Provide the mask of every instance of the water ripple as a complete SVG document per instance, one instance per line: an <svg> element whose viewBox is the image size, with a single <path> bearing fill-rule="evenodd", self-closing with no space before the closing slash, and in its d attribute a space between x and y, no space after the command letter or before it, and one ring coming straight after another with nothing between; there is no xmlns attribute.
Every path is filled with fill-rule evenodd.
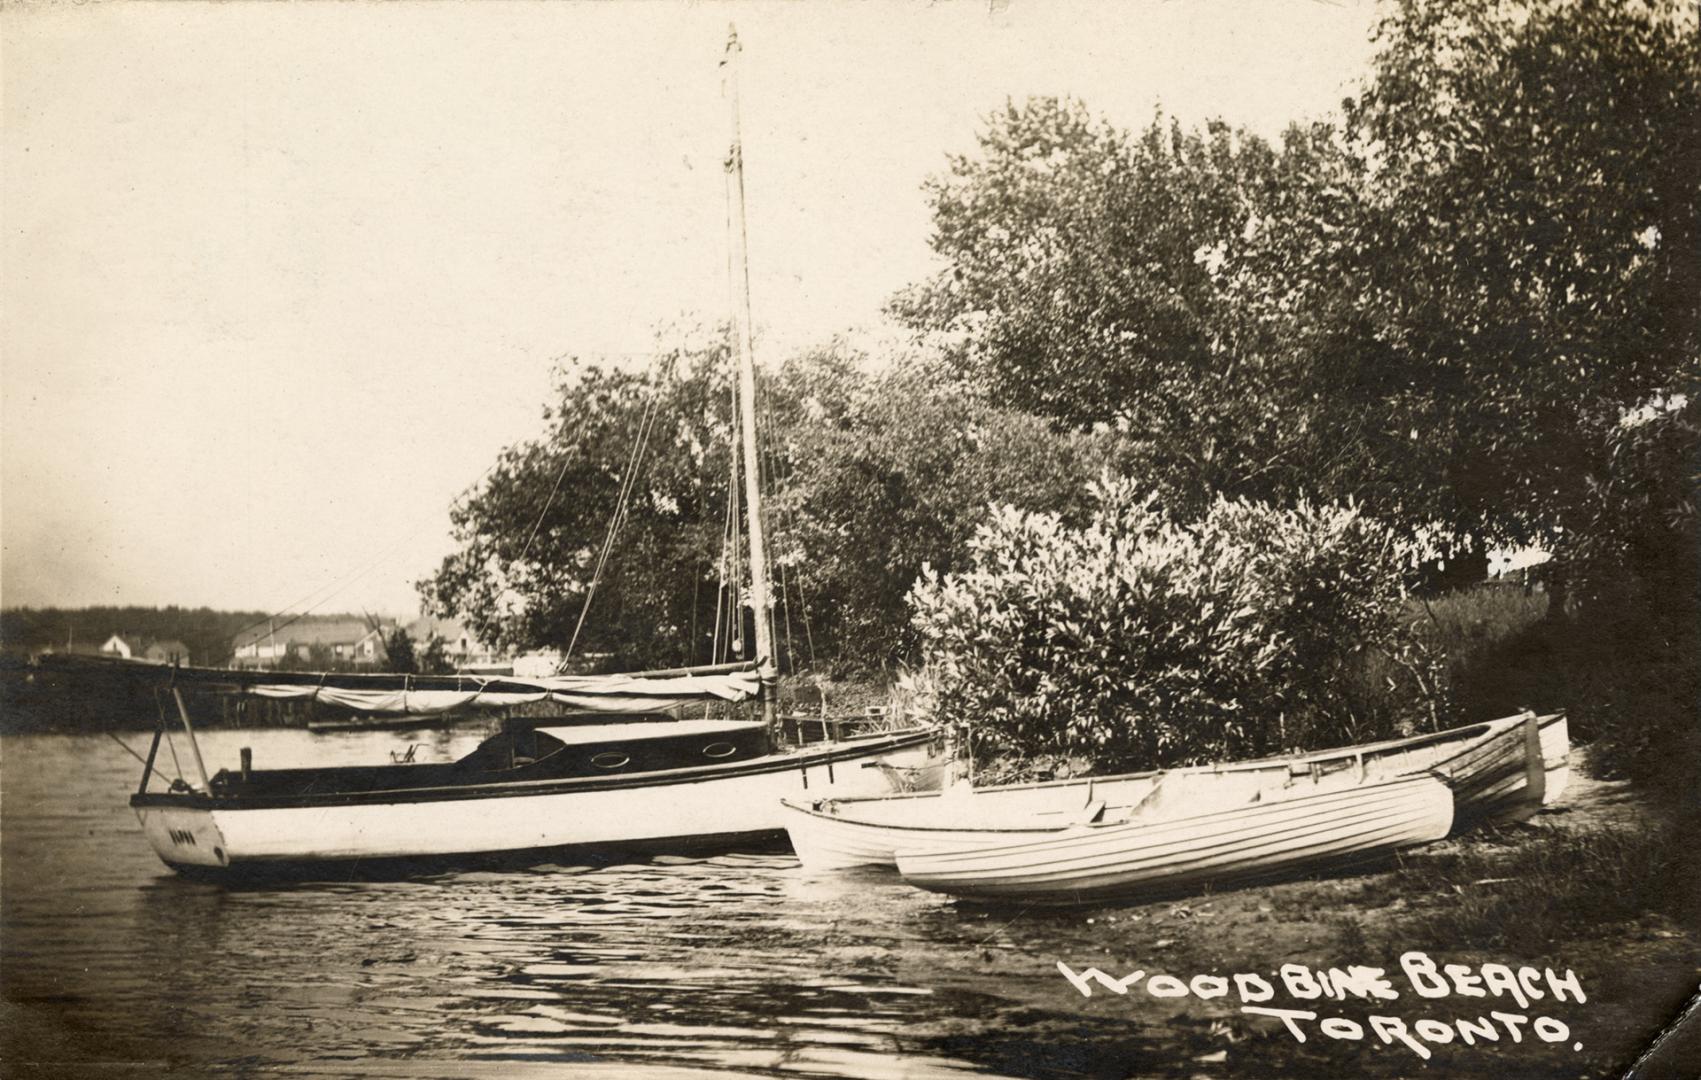
<svg viewBox="0 0 1701 1080"><path fill-rule="evenodd" d="M645 1075L701 1076L704 1072L823 1076L959 1076L987 1069L959 1039L948 1054L919 1032L954 1030L961 1017L991 1016L1007 1004L932 980L926 951L977 948L988 932L939 898L905 888L891 876L808 875L788 855L739 855L443 874L411 881L305 883L236 890L176 878L155 860L126 808L134 763L103 739L27 736L6 741L3 854L7 1000L44 1028L78 1033L75 1054L208 1071L267 1069L349 1076L500 1075L506 1080L572 1062L575 1076L639 1066ZM249 743L268 764L302 764L324 755L382 760L389 744L364 736L320 744L301 732L247 731L209 734L208 758L221 762ZM1069 1070L1035 1066L1024 1075L1067 1075ZM447 758L459 750L450 740L430 749Z"/></svg>

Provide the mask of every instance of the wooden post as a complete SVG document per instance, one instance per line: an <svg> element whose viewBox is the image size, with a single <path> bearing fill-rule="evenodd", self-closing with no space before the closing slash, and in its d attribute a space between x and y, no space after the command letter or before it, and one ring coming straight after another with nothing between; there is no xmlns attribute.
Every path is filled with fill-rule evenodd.
<svg viewBox="0 0 1701 1080"><path fill-rule="evenodd" d="M202 791L210 792L210 783L198 744L181 691L174 685L172 692L185 730L187 735L201 785Z"/></svg>

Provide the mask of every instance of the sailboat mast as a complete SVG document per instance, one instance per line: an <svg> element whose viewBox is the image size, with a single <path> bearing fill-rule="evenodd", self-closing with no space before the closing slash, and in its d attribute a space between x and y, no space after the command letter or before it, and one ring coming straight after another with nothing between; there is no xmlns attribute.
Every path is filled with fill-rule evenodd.
<svg viewBox="0 0 1701 1080"><path fill-rule="evenodd" d="M738 369L744 475L752 583L752 604L755 616L756 652L764 685L764 715L771 725L774 717L773 685L777 672L772 638L771 607L764 538L756 423L756 399L748 267L742 149L739 107L737 62L741 49L735 29L731 27L723 64L731 117L730 144L726 165L731 274L733 295L733 337Z"/></svg>

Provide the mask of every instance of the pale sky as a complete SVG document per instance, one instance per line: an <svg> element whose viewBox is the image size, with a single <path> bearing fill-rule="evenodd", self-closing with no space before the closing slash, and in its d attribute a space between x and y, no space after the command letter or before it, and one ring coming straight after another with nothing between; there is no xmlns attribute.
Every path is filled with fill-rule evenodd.
<svg viewBox="0 0 1701 1080"><path fill-rule="evenodd" d="M676 3L120 4L8 6L0 23L3 118L0 291L0 604L172 604L273 610L333 593L322 610L415 611L413 584L449 551L447 506L508 444L540 434L553 358L647 352L659 325L721 319L728 305L722 160L729 127L717 70L730 20L744 43L742 86L753 307L767 357L844 332L878 333L883 300L933 267L922 181L971 146L981 118L1009 98L1070 93L1124 126L1143 126L1157 105L1189 125L1216 116L1274 137L1289 121L1331 113L1367 67L1375 8L1364 0L1131 0L1103 3Z"/></svg>

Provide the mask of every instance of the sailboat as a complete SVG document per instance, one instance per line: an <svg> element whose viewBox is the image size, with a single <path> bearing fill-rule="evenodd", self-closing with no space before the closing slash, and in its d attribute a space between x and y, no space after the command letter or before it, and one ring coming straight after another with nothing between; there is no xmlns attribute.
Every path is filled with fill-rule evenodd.
<svg viewBox="0 0 1701 1080"><path fill-rule="evenodd" d="M169 738L163 718L145 758L141 785L129 801L149 841L164 863L181 872L219 877L254 872L349 871L494 857L540 860L565 849L682 850L736 847L784 839L781 799L875 794L937 781L938 730L923 726L783 750L775 736L775 656L757 461L755 382L745 245L743 173L736 66L741 46L732 34L724 63L733 117L727 181L741 429L735 453L743 456L757 661L660 673L530 679L261 673L173 670L171 691L190 749L194 775L152 790L161 738ZM540 704L601 719L654 714L700 702L760 705L763 718L527 724L499 732L459 761L297 769L258 769L245 751L239 767L208 775L181 687L233 683L244 692L270 698L321 702L369 714L440 715L465 708Z"/></svg>

